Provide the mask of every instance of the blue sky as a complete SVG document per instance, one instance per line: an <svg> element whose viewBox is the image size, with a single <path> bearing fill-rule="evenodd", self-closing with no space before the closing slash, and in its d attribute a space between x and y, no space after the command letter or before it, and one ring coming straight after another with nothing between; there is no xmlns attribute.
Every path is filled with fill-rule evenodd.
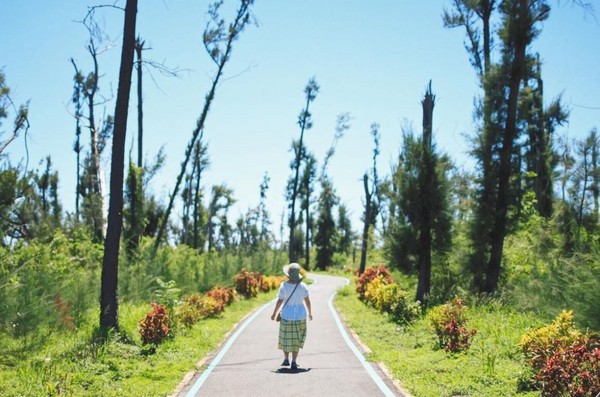
<svg viewBox="0 0 600 397"><path fill-rule="evenodd" d="M438 150L448 153L459 167L471 167L464 135L473 132L472 112L474 96L480 91L463 45L464 30L443 28L441 14L448 1L416 0L257 0L253 10L259 26L250 26L236 43L206 124L205 138L208 143L211 165L206 174L205 186L224 183L233 189L238 202L231 212L232 220L259 202L259 185L267 172L271 179L268 202L275 232L285 206L284 189L289 173L291 141L298 138L297 117L304 103L303 89L310 77L315 77L322 89L312 106L314 126L306 135L306 144L321 162L333 138L336 116L344 111L352 114L351 128L341 140L328 169L341 200L350 208L355 226L359 226L363 194L361 177L370 166L373 144L369 125L380 123L381 143L379 173L386 176L399 151L402 126L413 125L415 132L421 132L421 100L430 79L435 94L434 129ZM111 2L72 0L4 0L0 12L0 63L17 105L30 100L29 167L34 168L49 154L60 174L61 198L66 210L73 211L75 179L74 122L70 101L73 73L71 56L85 74L91 70L91 59L85 49L87 31L80 23L91 5ZM178 79L153 72L156 84L147 78L144 89L145 157L151 160L162 145L166 149L167 163L151 185L156 195L166 200L178 172L184 151L202 107L215 68L201 44L208 1L140 0L138 12L138 32L151 48L144 56L185 70ZM600 22L565 0L551 2L553 10L532 49L541 53L546 104L560 94L571 111L570 123L559 132L577 139L600 125ZM96 113L114 113L123 13L106 7L96 13L114 45L99 57L102 93L111 100ZM12 163L25 160L25 141L22 137L8 148ZM137 129L131 118L127 141L130 147ZM129 113L136 115L133 103Z"/></svg>

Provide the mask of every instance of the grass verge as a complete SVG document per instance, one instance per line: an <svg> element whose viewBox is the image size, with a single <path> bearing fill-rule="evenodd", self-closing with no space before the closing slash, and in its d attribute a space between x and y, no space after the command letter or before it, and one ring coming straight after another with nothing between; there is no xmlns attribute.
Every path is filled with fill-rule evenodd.
<svg viewBox="0 0 600 397"><path fill-rule="evenodd" d="M227 332L253 309L275 298L276 290L249 300L240 300L227 307L221 316L200 321L191 328L176 330L176 335L157 347L155 351L142 346L137 328L138 321L150 310L149 306L132 306L125 304L120 307L121 332L117 335L112 335L107 343L101 344L91 343L96 315L91 316L84 326L75 331L55 332L36 332L36 336L26 339L15 339L0 334L0 381L3 396L93 396L120 397L163 396L171 394L183 377L204 357L219 346Z"/></svg>
<svg viewBox="0 0 600 397"><path fill-rule="evenodd" d="M540 325L540 320L529 314L518 313L510 308L494 302L489 302L470 308L468 312L469 328L477 328L477 334L473 339L471 347L467 352L456 354L447 353L437 347L437 339L426 318L422 318L409 326L401 326L388 320L387 316L380 313L359 301L355 292L355 284L353 283L338 292L335 303L348 326L354 330L364 344L373 351L367 355L367 360L385 364L395 379L414 397L474 397L513 396L526 397L539 396L538 392L518 392L518 383L523 366L517 344L521 336L531 327Z"/></svg>

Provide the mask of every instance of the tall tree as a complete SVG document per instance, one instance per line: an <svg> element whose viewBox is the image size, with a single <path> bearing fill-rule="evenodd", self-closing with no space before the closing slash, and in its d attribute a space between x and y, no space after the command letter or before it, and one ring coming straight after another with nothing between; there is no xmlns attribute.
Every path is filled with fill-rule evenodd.
<svg viewBox="0 0 600 397"><path fill-rule="evenodd" d="M498 138L500 127L497 120L493 117L494 101L493 84L486 84L492 68L492 48L494 43L492 32L492 18L500 0L452 0L452 10L444 10L443 21L445 26L450 28L459 27L464 27L467 38L465 42L465 47L476 72L483 91L483 98L477 98L476 103L475 118L480 121L478 134L473 141L473 153L476 159L479 173L477 182L478 186L475 213L471 226L472 253L469 262L470 271L473 275L473 285L479 290L483 289L485 274L485 263L489 255L491 228L493 221L493 204L495 200L497 190L494 182L497 178L497 167L494 163L496 156L493 149L499 145Z"/></svg>
<svg viewBox="0 0 600 397"><path fill-rule="evenodd" d="M227 220L227 213L229 209L235 202L233 195L233 190L223 184L213 186L210 200L207 211L207 229L208 253L214 248L226 248L230 241L230 227ZM217 246L220 241L221 246Z"/></svg>
<svg viewBox="0 0 600 397"><path fill-rule="evenodd" d="M313 201L312 195L314 191L314 184L316 177L316 159L312 153L307 153L304 160L304 168L301 181L300 192L301 203L300 208L303 214L300 218L300 222L304 218L305 225L304 238L304 265L306 270L310 270L310 245L312 238L313 219L311 208Z"/></svg>
<svg viewBox="0 0 600 397"><path fill-rule="evenodd" d="M466 47L480 79L484 94L476 109L476 116L481 122L479 134L475 139L474 151L479 169L479 188L477 192L477 207L471 231L473 246L470 264L475 288L482 292L492 292L496 290L500 274L504 239L509 229L510 211L512 205L519 203L522 190L513 182L521 180L519 148L516 144L527 125L526 117L519 110L524 85L535 78L531 65L535 65L534 58L528 52L528 48L539 32L537 25L548 17L549 7L544 0L520 0L486 1L454 0L452 11L444 13L444 22L448 27L465 26L468 39ZM540 195L549 190L549 179L546 167L549 157L549 143L539 139L543 131L539 130L543 117L530 117L530 122L537 125L534 140L537 146L536 162L539 173ZM496 63L490 58L493 41L490 22L494 11L498 11L500 20L497 36L499 40L499 59ZM550 208L548 201L543 201L544 211ZM483 40L481 33L482 29L476 25L478 20L483 26Z"/></svg>
<svg viewBox="0 0 600 397"><path fill-rule="evenodd" d="M75 151L79 157L82 148L80 138L81 131L77 129L81 124L80 119L89 131L89 152L84 159L81 180L78 184L79 189L77 194L81 196L83 202L82 215L87 226L91 228L96 240L100 243L104 238L107 213L106 197L101 157L107 141L112 134L113 120L111 115L98 117L95 109L109 101L101 95L99 82L101 77L99 65L99 57L112 45L102 46L108 39L106 35L95 20L95 13L98 7L91 7L82 23L88 32L89 38L86 48L92 59L93 67L84 79L73 58L71 60L75 70L75 79L74 95L72 99L75 106L76 128L76 133ZM83 107L87 108L85 113Z"/></svg>
<svg viewBox="0 0 600 397"><path fill-rule="evenodd" d="M522 83L527 77L527 48L539 32L535 26L547 18L550 9L544 0L510 0L502 3L500 7L503 23L500 35L502 42L502 61L498 75L493 77L501 79L505 87L506 97L504 103L505 112L502 133L497 187L498 192L494 210L495 215L490 235L491 246L489 262L487 266L486 278L482 291L491 293L496 291L500 277L502 256L507 227L508 213L510 202L510 182L512 166L513 148L519 135L518 122L518 102Z"/></svg>
<svg viewBox="0 0 600 397"><path fill-rule="evenodd" d="M210 20L203 34L203 42L207 52L217 67L210 89L206 96L203 108L185 152L184 158L164 215L160 224L153 248L155 253L162 241L173 206L174 201L178 194L180 185L184 177L198 137L203 130L210 107L215 96L217 86L223 74L224 68L231 56L234 43L243 31L252 20L251 10L254 0L240 0L234 19L228 26L219 14L223 0L212 3L209 7Z"/></svg>
<svg viewBox="0 0 600 397"><path fill-rule="evenodd" d="M208 145L203 142L203 133L201 133L194 150L191 172L186 176L185 185L182 192L183 204L182 229L182 242L196 249L203 250L205 245L206 237L204 231L206 224L206 216L202 201L203 197L202 179L203 173L208 167L210 163L208 156Z"/></svg>
<svg viewBox="0 0 600 397"><path fill-rule="evenodd" d="M260 186L260 200L258 209L260 222L260 228L259 241L262 243L269 243L271 239L271 234L270 229L271 223L268 212L267 208L266 203L267 192L269 188L269 183L270 179L267 173L264 174L262 182Z"/></svg>
<svg viewBox="0 0 600 397"><path fill-rule="evenodd" d="M346 205L342 203L338 205L337 227L337 237L336 252L345 254L349 254L353 247L353 243L356 237L354 232L352 228L352 224L349 216L349 212Z"/></svg>
<svg viewBox="0 0 600 397"><path fill-rule="evenodd" d="M429 86L422 101L423 115L423 134L421 158L421 168L419 172L419 191L421 199L420 208L420 221L418 259L418 282L417 286L416 299L426 305L430 293L431 275L432 228L432 210L433 204L430 200L432 191L436 188L434 174L435 166L433 156L432 135L433 112L435 104L435 97L431 91L431 80Z"/></svg>
<svg viewBox="0 0 600 397"><path fill-rule="evenodd" d="M8 145L16 139L21 132L27 133L29 127L28 114L28 104L22 105L17 109L10 96L10 89L6 84L4 73L0 69L0 137L5 134L6 131L2 130L2 125L3 119L7 118L10 108L15 111L15 118L12 130L10 130L10 134L4 141L0 140L0 156L2 156Z"/></svg>
<svg viewBox="0 0 600 397"><path fill-rule="evenodd" d="M373 123L371 126L371 134L374 140L373 159L373 166L370 173L366 172L363 176L363 184L365 196L363 219L362 244L361 249L361 257L358 274L365 272L368 247L369 233L371 226L374 226L378 212L379 200L378 194L379 186L379 181L377 171L377 158L380 153L380 141L379 124Z"/></svg>
<svg viewBox="0 0 600 397"><path fill-rule="evenodd" d="M125 8L123 42L122 46L118 88L115 112L115 124L112 151L110 189L110 198L108 218L108 225L104 249L101 283L100 306L100 329L105 330L119 328L118 317L118 262L122 222L124 165L125 140L126 136L128 111L135 45L137 13L137 0L127 0Z"/></svg>
<svg viewBox="0 0 600 397"><path fill-rule="evenodd" d="M289 206L290 210L289 223L289 244L288 255L290 263L298 260L295 249L297 245L296 236L296 202L298 198L300 187L300 171L303 158L305 154L304 139L304 133L312 127L312 116L309 110L311 103L315 100L320 88L316 82L315 78L311 78L304 89L305 97L305 105L298 118L298 124L300 128L300 135L299 140L292 143L292 147L294 158L290 165L292 172L292 176L288 184L287 195L290 202Z"/></svg>
<svg viewBox="0 0 600 397"><path fill-rule="evenodd" d="M338 201L333 184L327 172L329 162L333 156L338 142L349 128L350 115L347 113L343 113L337 116L334 138L330 147L326 152L319 178L319 182L321 187L321 192L318 201L318 209L317 230L315 238L315 242L317 249L317 268L324 270L331 265L333 256L336 249L336 240L337 233L333 210ZM342 222L350 222L346 219L340 219L341 226L344 228L339 231L344 233L344 244L348 244L348 238L351 238L351 226L348 233L348 226Z"/></svg>
<svg viewBox="0 0 600 397"><path fill-rule="evenodd" d="M570 186L568 189L568 193L569 206L575 222L574 241L575 247L581 247L582 239L582 229L592 236L598 225L598 193L599 161L598 154L600 151L600 138L597 133L597 129L592 129L584 139L576 143L575 148L577 159L570 176Z"/></svg>

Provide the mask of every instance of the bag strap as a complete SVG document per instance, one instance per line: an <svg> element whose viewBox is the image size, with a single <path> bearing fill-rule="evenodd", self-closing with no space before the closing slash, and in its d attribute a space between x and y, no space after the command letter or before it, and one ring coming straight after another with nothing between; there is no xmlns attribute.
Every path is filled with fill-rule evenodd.
<svg viewBox="0 0 600 397"><path fill-rule="evenodd" d="M281 310L283 310L283 309L286 305L294 293L300 283L300 281L298 281L298 282L290 295L283 305Z"/></svg>

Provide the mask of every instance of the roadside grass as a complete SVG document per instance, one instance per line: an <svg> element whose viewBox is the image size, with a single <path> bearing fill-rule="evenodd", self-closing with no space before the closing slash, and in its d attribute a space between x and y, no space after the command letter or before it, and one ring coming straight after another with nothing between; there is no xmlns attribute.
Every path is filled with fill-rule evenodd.
<svg viewBox="0 0 600 397"><path fill-rule="evenodd" d="M36 332L36 337L27 340L11 338L0 334L0 381L3 396L113 396L117 397L163 396L171 394L185 375L194 369L198 362L216 349L233 326L254 309L274 298L276 290L249 300L238 300L228 307L219 317L202 320L191 328L177 328L173 338L168 339L154 350L148 346L142 346L138 330L138 322L150 309L149 305L133 305L124 304L120 306L120 332L110 336L107 343L93 343L97 313L91 313L83 326L74 331L54 332L48 331Z"/></svg>
<svg viewBox="0 0 600 397"><path fill-rule="evenodd" d="M450 354L437 347L437 338L426 317L406 327L389 321L386 315L380 313L359 301L355 292L355 284L351 283L338 292L335 303L346 323L372 351L367 357L368 361L384 363L394 377L413 397L432 397L471 396L475 397L510 396L528 397L539 396L538 392L518 392L518 383L524 368L517 345L520 338L528 329L541 325L542 321L531 314L519 313L511 308L494 301L486 302L470 307L468 311L468 328L477 328L477 333L473 338L471 348L464 353Z"/></svg>

